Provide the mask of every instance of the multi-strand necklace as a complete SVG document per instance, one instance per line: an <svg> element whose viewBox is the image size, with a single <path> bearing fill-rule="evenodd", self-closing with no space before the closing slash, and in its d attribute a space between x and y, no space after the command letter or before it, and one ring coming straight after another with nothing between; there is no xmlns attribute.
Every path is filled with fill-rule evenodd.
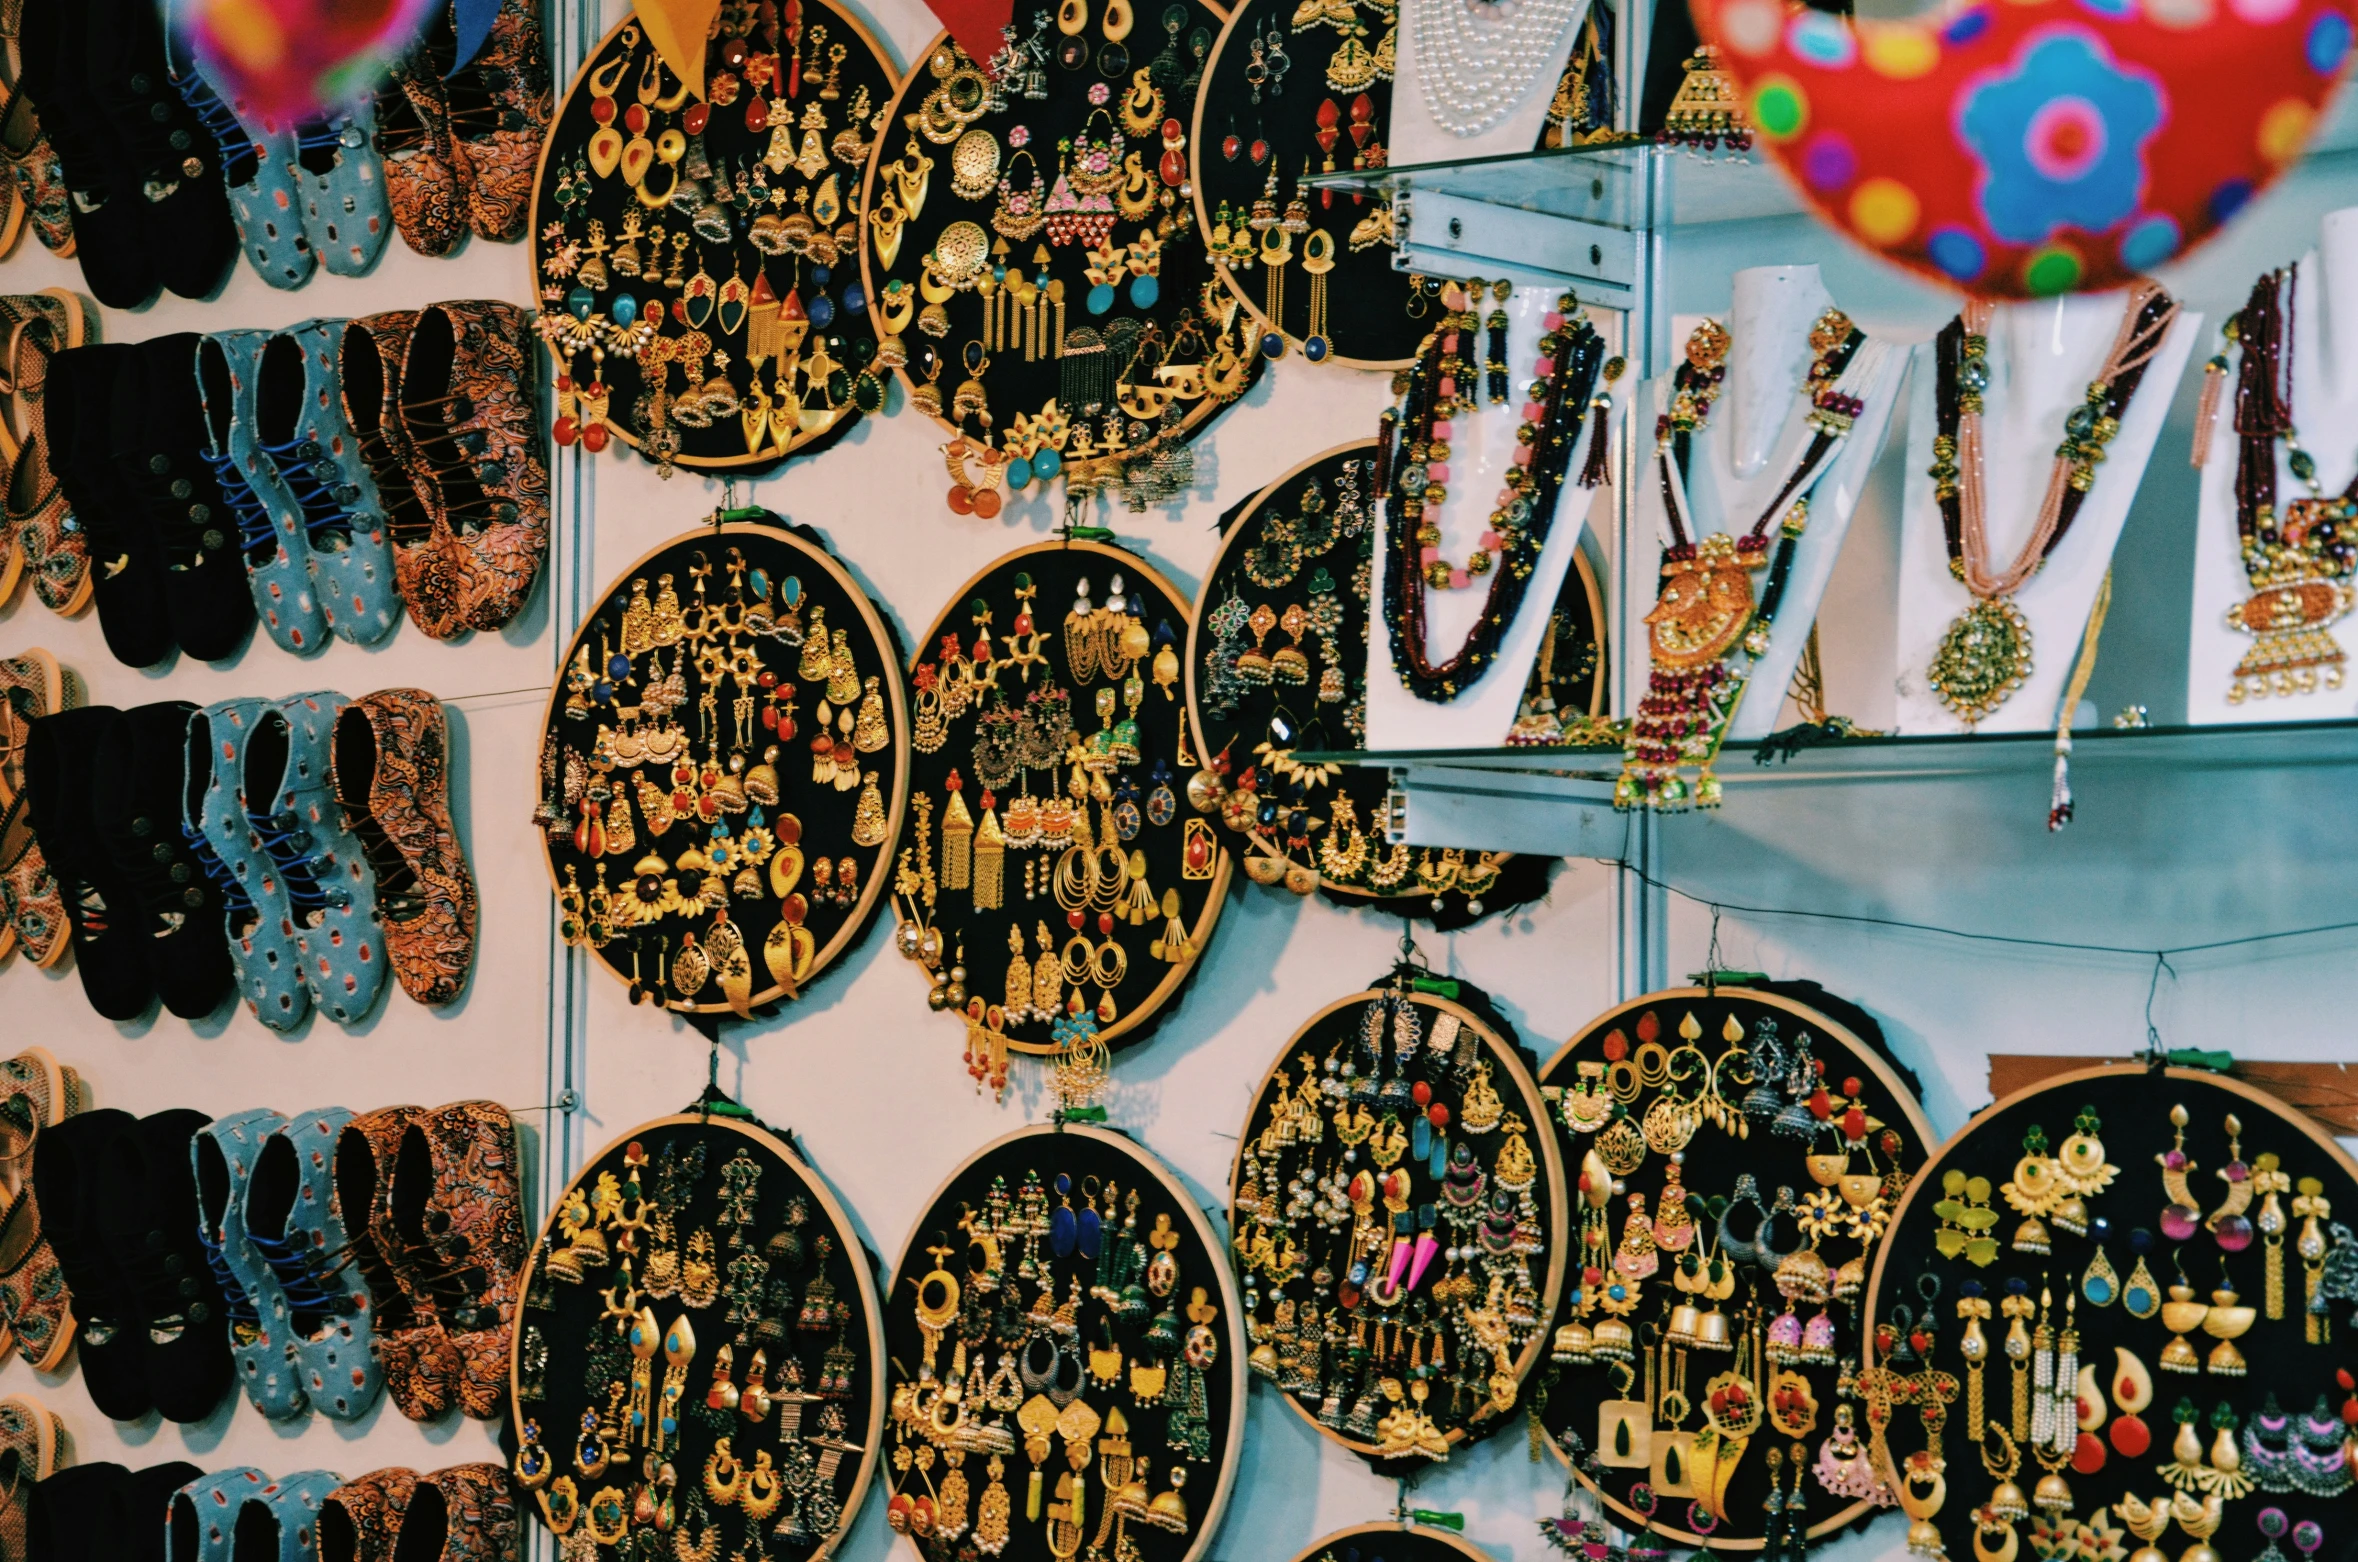
<svg viewBox="0 0 2358 1562"><path fill-rule="evenodd" d="M1478 135L1503 121L1540 81L1555 45L1581 9L1581 0L1510 0L1506 3L1478 4L1470 0L1411 0L1421 78L1430 114L1447 131L1462 138Z"/></svg>
<svg viewBox="0 0 2358 1562"><path fill-rule="evenodd" d="M1400 408L1386 411L1379 433L1378 482L1389 506L1383 601L1394 663L1408 691L1429 702L1447 703L1479 679L1495 657L1550 535L1570 455L1607 356L1602 338L1580 313L1575 295L1564 293L1546 317L1523 403L1515 450L1487 528L1461 567L1443 558L1438 517L1448 494L1454 419L1476 409L1479 384L1471 355L1482 319L1477 306L1482 284L1451 284L1442 291L1446 315L1416 356ZM1426 653L1426 590L1464 588L1483 575L1491 577L1481 616L1455 655L1437 664ZM1489 384L1493 403L1505 403L1510 386L1502 315L1494 318Z"/></svg>
<svg viewBox="0 0 2358 1562"><path fill-rule="evenodd" d="M1694 436L1703 429L1724 381L1730 336L1716 321L1705 320L1689 337L1684 360L1673 373L1669 407L1656 422L1656 462L1664 505L1662 581L1656 606L1646 617L1651 662L1648 689L1629 732L1615 805L1664 809L1718 805L1721 790L1711 767L1755 664L1767 654L1774 622L1806 525L1811 494L1865 406L1859 389L1881 368L1882 352L1862 353L1868 340L1839 309L1829 308L1811 325L1812 359L1801 396L1811 436L1748 532L1704 534L1692 515L1687 486ZM1764 569L1766 577L1756 604L1751 577ZM1681 772L1682 764L1701 767L1692 786Z"/></svg>
<svg viewBox="0 0 2358 1562"><path fill-rule="evenodd" d="M1991 572L1987 535L1982 426L1984 394L1988 388L1987 335L1994 305L1974 299L1936 338L1936 431L1932 476L1951 571L1971 593L1974 603L1949 627L1931 664L1929 682L1942 702L1970 726L1986 718L2029 678L2032 667L2031 627L2011 597L2049 558L2068 533L2144 375L2176 315L2178 304L2157 284L2142 282L2132 289L2116 338L2082 402L2069 413L2033 530L2004 571Z"/></svg>
<svg viewBox="0 0 2358 1562"><path fill-rule="evenodd" d="M2293 321L2297 268L2264 274L2226 330L2242 347L2234 410L2239 453L2234 493L2241 560L2254 595L2227 611L2227 624L2256 638L2239 662L2227 698L2230 704L2341 688L2348 655L2329 628L2349 613L2358 594L2349 582L2358 563L2358 477L2338 495L2326 497L2318 480L2315 457L2300 445L2293 418ZM2309 492L2278 511L2277 441L2287 446L2286 465Z"/></svg>

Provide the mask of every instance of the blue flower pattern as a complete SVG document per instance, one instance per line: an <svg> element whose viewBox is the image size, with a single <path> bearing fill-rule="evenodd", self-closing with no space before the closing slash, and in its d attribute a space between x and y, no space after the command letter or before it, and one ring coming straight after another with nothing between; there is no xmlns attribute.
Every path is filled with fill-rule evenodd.
<svg viewBox="0 0 2358 1562"><path fill-rule="evenodd" d="M1983 168L1977 199L1992 234L2010 243L2038 245L2068 226L2099 234L2135 214L2147 185L2146 147L2165 119L2166 99L2154 81L2116 65L2100 41L2082 28L2063 25L2032 34L2011 72L1985 77L1966 92L1958 114L1959 132ZM2058 109L2095 121L2099 133L2087 139L2094 152L2084 166L2067 166L2062 177L2040 166L2034 139Z"/></svg>

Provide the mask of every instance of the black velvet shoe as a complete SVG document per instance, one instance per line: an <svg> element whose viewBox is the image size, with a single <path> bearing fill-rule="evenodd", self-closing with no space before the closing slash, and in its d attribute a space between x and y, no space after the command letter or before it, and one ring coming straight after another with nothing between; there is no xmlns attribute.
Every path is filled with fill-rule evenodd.
<svg viewBox="0 0 2358 1562"><path fill-rule="evenodd" d="M46 0L24 7L19 44L23 61L18 89L32 99L55 152L70 196L76 255L92 294L110 308L137 309L154 298L159 285L140 188L106 119L91 100L86 75L92 8L76 3Z"/></svg>
<svg viewBox="0 0 2358 1562"><path fill-rule="evenodd" d="M198 707L183 701L166 701L133 708L116 721L98 749L92 795L98 839L139 899L134 925L145 937L149 968L164 1008L186 1019L209 1017L233 992L221 904L181 826L189 790L187 728ZM199 792L211 779L209 771L198 779Z"/></svg>
<svg viewBox="0 0 2358 1562"><path fill-rule="evenodd" d="M144 1365L155 1408L165 1419L185 1424L207 1419L236 1385L224 1306L199 1236L199 1205L191 1149L192 1138L211 1118L190 1108L153 1113L123 1135L100 1219L146 1326ZM157 1532L162 1533L163 1504L154 1514Z"/></svg>
<svg viewBox="0 0 2358 1562"><path fill-rule="evenodd" d="M42 846L68 915L75 958L87 999L101 1016L121 1023L145 1015L155 996L154 981L140 935L138 895L98 840L92 801L99 749L122 713L111 707L87 707L42 717L29 725L26 742L27 789L34 831Z"/></svg>
<svg viewBox="0 0 2358 1562"><path fill-rule="evenodd" d="M124 1163L138 1163L139 1121L120 1109L99 1109L79 1114L44 1132L34 1171L34 1187L45 1231L74 1302L80 1374L94 1406L111 1420L138 1421L155 1408L147 1366L148 1332L132 1287L119 1267L105 1208L122 1179Z"/></svg>
<svg viewBox="0 0 2358 1562"><path fill-rule="evenodd" d="M95 603L109 651L128 666L145 668L166 660L176 648L166 596L166 558L157 526L128 480L114 451L116 385L126 374L144 382L139 349L125 344L86 345L58 354L51 364L45 416L49 459L88 541Z"/></svg>
<svg viewBox="0 0 2358 1562"><path fill-rule="evenodd" d="M253 629L256 614L238 542L237 521L202 453L207 437L196 375L199 334L179 332L137 345L137 362L119 375L113 404L112 437L124 482L139 496L155 525L166 560L165 594L172 633L185 654L211 662L236 656Z"/></svg>
<svg viewBox="0 0 2358 1562"><path fill-rule="evenodd" d="M206 1471L186 1461L171 1461L131 1472L126 1485L126 1500L121 1509L122 1521L112 1554L133 1562L169 1562L169 1519L173 1495L191 1483L203 1479Z"/></svg>
<svg viewBox="0 0 2358 1562"><path fill-rule="evenodd" d="M132 1472L118 1463L103 1462L62 1468L31 1488L27 1517L26 1562L101 1562L118 1554L116 1547L134 1491ZM144 1558L150 1553L134 1551L123 1555Z"/></svg>
<svg viewBox="0 0 2358 1562"><path fill-rule="evenodd" d="M130 192L138 196L143 228L157 279L172 292L191 299L207 298L219 289L241 248L223 180L221 151L213 135L173 86L164 45L162 7L153 0L70 0L89 14L85 78L94 110L106 116L130 173Z"/></svg>

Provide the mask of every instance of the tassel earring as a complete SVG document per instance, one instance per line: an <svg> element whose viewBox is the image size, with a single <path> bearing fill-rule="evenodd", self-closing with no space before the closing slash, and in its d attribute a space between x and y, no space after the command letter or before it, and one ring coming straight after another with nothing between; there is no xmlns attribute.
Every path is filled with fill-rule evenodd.
<svg viewBox="0 0 2358 1562"><path fill-rule="evenodd" d="M1486 366L1488 400L1494 405L1503 405L1509 400L1510 382L1507 359L1508 337L1508 317L1501 306L1490 311L1487 320L1488 348ZM1510 282L1502 280L1495 284L1494 297L1501 305L1512 293Z"/></svg>

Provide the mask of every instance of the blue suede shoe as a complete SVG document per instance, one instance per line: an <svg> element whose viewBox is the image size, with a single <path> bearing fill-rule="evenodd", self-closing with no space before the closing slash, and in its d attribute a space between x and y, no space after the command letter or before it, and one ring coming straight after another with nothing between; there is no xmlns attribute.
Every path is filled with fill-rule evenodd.
<svg viewBox="0 0 2358 1562"><path fill-rule="evenodd" d="M293 1309L292 1346L309 1400L326 1415L349 1422L364 1414L382 1391L382 1374L374 1355L366 1283L350 1260L351 1240L336 1205L332 1162L339 1135L353 1115L340 1107L307 1112L281 1125L265 1145L247 1192L246 1231L253 1249L268 1266Z"/></svg>
<svg viewBox="0 0 2358 1562"><path fill-rule="evenodd" d="M226 101L201 72L189 49L189 0L170 0L164 32L167 70L175 89L219 145L228 197L245 257L266 283L285 290L303 285L314 271L315 258L298 195L295 140L286 129Z"/></svg>
<svg viewBox="0 0 2358 1562"><path fill-rule="evenodd" d="M340 357L345 321L313 321L272 336L259 355L254 427L256 442L301 511L317 598L330 628L338 637L363 646L377 642L392 630L402 613L383 507L357 437L344 417L340 378Z"/></svg>
<svg viewBox="0 0 2358 1562"><path fill-rule="evenodd" d="M366 1017L385 983L387 963L373 875L331 789L331 746L338 715L350 704L340 693L297 695L265 707L245 747L244 794L248 820L278 874L292 912L293 935L301 953L304 978L321 1010L339 1023L351 1026Z"/></svg>
<svg viewBox="0 0 2358 1562"><path fill-rule="evenodd" d="M323 1499L344 1483L338 1475L323 1471L309 1471L283 1477L248 1495L238 1510L234 1524L232 1557L235 1562L319 1562L319 1515Z"/></svg>
<svg viewBox="0 0 2358 1562"><path fill-rule="evenodd" d="M256 1468L240 1467L209 1474L174 1493L167 1511L167 1548L168 1562L231 1562L238 1514L247 1498L258 1494L268 1483L268 1477Z"/></svg>
<svg viewBox="0 0 2358 1562"><path fill-rule="evenodd" d="M207 335L198 345L196 369L207 434L205 454L236 517L251 590L266 633L285 649L301 654L320 649L328 640L327 622L315 591L304 515L254 440L257 372L269 331L245 330Z"/></svg>
<svg viewBox="0 0 2358 1562"><path fill-rule="evenodd" d="M336 275L359 276L371 270L392 229L382 166L373 144L376 126L373 104L365 98L356 110L301 124L296 135L296 174L303 202L303 229L322 266Z"/></svg>
<svg viewBox="0 0 2358 1562"><path fill-rule="evenodd" d="M285 898L276 867L263 851L245 814L243 799L244 753L248 739L268 705L259 699L238 699L203 708L189 719L187 771L192 792L186 803L182 830L203 870L222 897L228 943L238 991L260 1022L281 1032L293 1030L310 1011L310 996L292 930L292 910Z"/></svg>
<svg viewBox="0 0 2358 1562"><path fill-rule="evenodd" d="M191 1137L190 1153L196 1179L200 1239L224 1300L232 1353L240 1383L255 1408L271 1420L289 1420L302 1415L307 1403L295 1357L292 1312L282 1288L248 1240L245 1212L251 1181L266 1142L287 1124L284 1117L271 1109L259 1108L214 1120Z"/></svg>

